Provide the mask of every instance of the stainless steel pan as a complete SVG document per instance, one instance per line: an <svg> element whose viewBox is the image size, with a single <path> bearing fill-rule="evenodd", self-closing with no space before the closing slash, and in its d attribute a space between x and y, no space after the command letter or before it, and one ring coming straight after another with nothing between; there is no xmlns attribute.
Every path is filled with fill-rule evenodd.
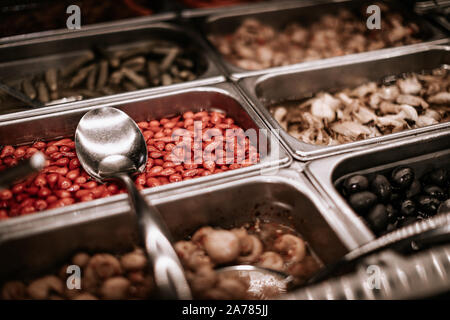
<svg viewBox="0 0 450 320"><path fill-rule="evenodd" d="M46 140L73 136L78 122L85 113L94 108L104 106L112 106L121 109L137 121L151 120L182 113L189 110L222 110L235 119L240 126L245 129L253 129L261 133L259 150L261 154L261 162L255 165L195 179L144 190L143 195L153 194L171 189L173 193L182 192L189 192L196 188L201 188L202 183L222 183L228 180L243 179L253 175L264 174L268 171L277 170L281 167L289 165L292 160L289 156L270 133L263 122L246 102L231 83L222 83L212 86L206 86L163 93L151 96L137 96L124 101L112 101L92 106L86 106L75 108L68 106L55 107L50 110L37 111L33 116L7 121L0 122L0 144L8 145L25 144L41 139ZM108 198L95 200L89 203L82 203L26 217L17 217L1 223L5 228L0 231L0 238L3 231L21 224L21 221L33 221L47 215L67 215L78 214L86 210L101 215L109 211L110 205L117 204L122 208L128 206L127 199L122 194ZM263 143L266 139L267 144Z"/></svg>
<svg viewBox="0 0 450 320"><path fill-rule="evenodd" d="M220 13L210 15L197 22L205 34L226 34L235 31L242 21L248 18L256 18L277 29L281 28L291 21L300 21L306 24L325 14L334 12L340 8L359 8L366 4L373 4L373 1L335 0L321 0L317 1L309 0L301 1L276 1L226 10ZM395 1L386 1L391 6L398 9L406 16L418 23L421 29L421 37L423 41L429 43L446 37L444 33L424 19L414 14L412 8L406 8L404 3L400 3ZM273 68L251 72L229 63L220 53L216 53L222 57L222 63L228 72L233 78L238 79L252 75L262 74L274 70L278 70L278 68ZM314 65L317 61L313 61L296 64L297 65ZM185 12L185 16L189 16ZM325 59L330 60L335 58Z"/></svg>
<svg viewBox="0 0 450 320"><path fill-rule="evenodd" d="M387 172L399 165L407 165L413 168L418 176L420 176L429 169L444 167L450 165L450 131L448 129L437 131L429 134L407 137L391 143L386 143L368 150L363 150L357 151L343 155L338 155L313 161L306 165L305 172L324 197L326 197L332 206L339 209L344 216L353 216L356 214L343 197L339 193L335 186L339 181L350 175L358 173L366 174L383 173ZM358 219L362 222L364 221L360 216ZM413 226L409 232L414 232ZM374 238L376 236L371 232Z"/></svg>
<svg viewBox="0 0 450 320"><path fill-rule="evenodd" d="M429 45L416 48L400 48L394 51L376 52L342 59L336 61L314 66L293 67L288 70L271 73L261 76L255 76L243 79L239 83L245 93L249 98L258 112L274 132L278 134L293 156L297 159L303 161L341 153L359 150L364 150L374 145L408 136L412 136L438 129L449 128L450 123L443 123L421 128L409 130L383 136L350 143L333 146L318 146L301 142L287 133L271 115L267 107L277 102L288 101L300 99L322 91L331 91L355 87L364 83L372 81L378 82L388 76L397 75L407 72L419 72L423 70L429 70L450 63L450 47Z"/></svg>
<svg viewBox="0 0 450 320"><path fill-rule="evenodd" d="M295 171L283 169L277 176L260 176L207 187L188 193L182 193L171 196L165 193L148 196L160 211L175 239L180 240L188 236L201 226L209 225L217 227L230 228L251 221L257 217L286 224L294 228L303 236L319 259L326 264L335 261L351 249L363 242L362 232L355 232L343 226L337 228L334 215L313 190L306 179ZM8 262L0 265L0 281L14 278L42 274L62 263L77 251L84 250L91 252L105 251L110 252L119 252L131 247L137 241L135 223L128 211L128 204L116 202L82 211L75 211L67 215L44 216L24 223L18 228L7 228L0 225L0 257Z"/></svg>
<svg viewBox="0 0 450 320"><path fill-rule="evenodd" d="M85 31L29 40L15 43L0 44L0 79L5 82L13 81L30 75L44 73L49 67L58 68L96 48L101 48L108 51L123 50L130 49L139 45L144 45L151 40L159 40L172 41L181 47L190 48L195 52L194 59L198 65L197 80L167 86L163 89L174 89L210 83L216 83L224 80L221 72L212 58L211 52L199 36L185 28L166 23L147 23L145 24L99 28ZM140 90L140 92L147 95L152 92L160 91L161 87ZM126 92L113 95L114 99L122 99L128 96ZM96 100L92 103L99 103L101 98L86 100ZM23 108L11 112L20 112L27 109Z"/></svg>

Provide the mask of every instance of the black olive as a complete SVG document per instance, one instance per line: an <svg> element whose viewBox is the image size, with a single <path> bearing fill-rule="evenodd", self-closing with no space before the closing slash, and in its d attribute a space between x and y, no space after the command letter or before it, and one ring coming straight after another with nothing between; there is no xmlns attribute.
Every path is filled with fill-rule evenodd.
<svg viewBox="0 0 450 320"><path fill-rule="evenodd" d="M417 202L420 209L425 215L432 215L436 213L439 207L440 203L440 202L437 198L427 195L420 195Z"/></svg>
<svg viewBox="0 0 450 320"><path fill-rule="evenodd" d="M347 195L350 195L359 192L367 190L369 184L368 180L365 176L359 175L355 175L350 177L349 177L344 181L343 188L344 188Z"/></svg>
<svg viewBox="0 0 450 320"><path fill-rule="evenodd" d="M415 204L412 200L408 199L407 199L402 202L400 211L401 213L402 214L406 216L413 216L416 212L416 206Z"/></svg>
<svg viewBox="0 0 450 320"><path fill-rule="evenodd" d="M392 223L391 223L387 226L386 231L389 232L390 232L396 229L396 224Z"/></svg>
<svg viewBox="0 0 450 320"><path fill-rule="evenodd" d="M408 217L405 219L400 223L400 227L404 227L411 224L416 222L418 219L415 217Z"/></svg>
<svg viewBox="0 0 450 320"><path fill-rule="evenodd" d="M402 196L398 192L394 192L391 194L390 201L394 202L399 200L399 198L400 200Z"/></svg>
<svg viewBox="0 0 450 320"><path fill-rule="evenodd" d="M450 199L445 200L447 201L441 203L438 209L438 213L450 213Z"/></svg>
<svg viewBox="0 0 450 320"><path fill-rule="evenodd" d="M410 199L420 194L421 190L421 185L420 183L416 178L412 183L410 187L405 192L405 197L408 199Z"/></svg>
<svg viewBox="0 0 450 320"><path fill-rule="evenodd" d="M430 185L423 188L423 192L427 195L434 197L441 201L445 200L447 197L447 196L443 190L440 187L436 186Z"/></svg>
<svg viewBox="0 0 450 320"><path fill-rule="evenodd" d="M392 191L392 188L390 183L386 177L382 175L377 175L374 179L371 184L371 191L375 193L378 197L378 199L382 202L386 202L390 199Z"/></svg>
<svg viewBox="0 0 450 320"><path fill-rule="evenodd" d="M429 173L425 178L427 182L441 187L445 187L448 186L449 178L449 174L447 170L442 168L440 169L436 169Z"/></svg>
<svg viewBox="0 0 450 320"><path fill-rule="evenodd" d="M389 222L393 223L394 222L396 221L399 214L399 211L392 206L392 204L388 204L386 207L386 210Z"/></svg>
<svg viewBox="0 0 450 320"><path fill-rule="evenodd" d="M402 166L395 168L392 172L391 177L391 181L394 187L396 187L402 190L405 190L409 188L414 180L414 172L411 168Z"/></svg>
<svg viewBox="0 0 450 320"><path fill-rule="evenodd" d="M418 212L418 217L421 217L423 219L427 219L433 216L435 214L429 214L424 212L420 210Z"/></svg>
<svg viewBox="0 0 450 320"><path fill-rule="evenodd" d="M406 218L405 216L401 215L400 214L397 218L396 225L397 227L401 226L401 224Z"/></svg>
<svg viewBox="0 0 450 320"><path fill-rule="evenodd" d="M395 208L400 209L403 198L401 194L399 193L392 193L391 195L390 202Z"/></svg>
<svg viewBox="0 0 450 320"><path fill-rule="evenodd" d="M349 197L349 202L352 208L359 213L363 214L364 213L369 209L376 203L377 199L376 195L372 193L367 191L357 193L353 194Z"/></svg>
<svg viewBox="0 0 450 320"><path fill-rule="evenodd" d="M374 230L376 232L380 232L384 230L387 227L388 223L388 217L387 213L386 208L383 204L378 204L372 209L370 211L366 218L369 224Z"/></svg>

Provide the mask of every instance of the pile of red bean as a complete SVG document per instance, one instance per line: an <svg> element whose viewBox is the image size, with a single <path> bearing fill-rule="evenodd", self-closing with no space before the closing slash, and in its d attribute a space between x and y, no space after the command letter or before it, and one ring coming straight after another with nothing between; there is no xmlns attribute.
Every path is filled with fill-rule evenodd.
<svg viewBox="0 0 450 320"><path fill-rule="evenodd" d="M235 137L234 150L227 150L227 146L224 142L222 150L216 149L206 161L199 161L193 158L195 151L213 147L224 140L226 129L243 130L235 124L233 119L222 113L202 111L197 113L187 112L181 116L141 122L137 123L142 132L147 143L148 159L144 173L138 175L134 180L139 190L149 187L153 187L213 174L251 165L259 161L259 155L256 148L245 136ZM92 200L126 192L123 187L111 182L103 184L97 182L86 173L81 166L75 151L75 142L70 137L48 142L38 141L30 145L16 147L7 145L2 148L0 154L0 170L17 165L20 160L30 158L36 151L42 151L47 157L46 167L37 175L15 185L11 188L0 191L0 220L18 216ZM203 141L198 142L194 140L194 121L200 121L203 134L207 134L209 128L223 135L209 138L203 136ZM191 155L183 154L183 159L191 159L191 161L180 161L177 151L183 151L187 140L191 142ZM235 161L239 155L239 150L245 150L244 161ZM175 130L183 131L183 139L176 139ZM186 141L186 132L189 137ZM236 148L239 144L242 148Z"/></svg>
<svg viewBox="0 0 450 320"><path fill-rule="evenodd" d="M75 142L69 138L49 142L37 141L31 145L15 147L9 145L4 146L0 154L0 170L16 165L20 160L30 158L36 151L42 151L47 157L45 168L37 175L15 185L11 188L0 191L0 219L33 213L39 211L70 205L76 202L87 201L116 194L123 191L116 183L100 184L93 180L82 168L75 152Z"/></svg>

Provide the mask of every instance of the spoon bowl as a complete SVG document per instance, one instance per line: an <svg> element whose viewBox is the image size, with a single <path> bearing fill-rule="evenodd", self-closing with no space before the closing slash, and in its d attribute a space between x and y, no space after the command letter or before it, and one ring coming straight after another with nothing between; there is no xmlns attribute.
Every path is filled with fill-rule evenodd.
<svg viewBox="0 0 450 320"><path fill-rule="evenodd" d="M149 260L152 266L156 284L162 298L171 299L191 299L191 293L184 274L183 268L172 245L171 236L169 231L156 207L145 201L129 175L144 170L147 160L147 148L144 137L135 122L123 112L117 109L109 107L103 107L90 111L83 116L78 125L75 136L76 151L81 164L88 174L100 181L113 180L119 180L123 182L128 190L131 207L137 216L140 230Z"/></svg>
<svg viewBox="0 0 450 320"><path fill-rule="evenodd" d="M77 155L83 167L89 175L100 181L112 179L115 175L128 174L144 171L147 160L147 149L145 140L136 123L124 113L117 109L106 107L93 110L85 114L79 123L76 132L75 140L77 149Z"/></svg>

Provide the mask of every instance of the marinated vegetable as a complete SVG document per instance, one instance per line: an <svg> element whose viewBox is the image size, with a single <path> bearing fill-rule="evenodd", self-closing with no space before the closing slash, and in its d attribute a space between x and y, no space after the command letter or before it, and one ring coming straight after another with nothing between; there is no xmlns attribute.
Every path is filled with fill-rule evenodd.
<svg viewBox="0 0 450 320"><path fill-rule="evenodd" d="M256 70L343 55L368 51L420 42L418 25L413 22L406 21L400 14L392 12L384 5L378 4L382 9L382 20L383 26L381 30L369 30L364 23L367 19L365 9L360 12L353 12L346 9L341 9L332 14L322 14L312 24L305 24L301 21L288 23L282 30L277 30L264 22L251 18L245 19L233 34L214 34L209 36L210 41L214 44L220 53L231 63L241 68L249 70Z"/></svg>
<svg viewBox="0 0 450 320"><path fill-rule="evenodd" d="M255 299L260 298L247 291L248 283L242 279L216 273L214 269L229 265L244 264L251 264L287 273L295 277L295 283L299 284L303 283L321 268L321 263L312 253L303 239L292 229L284 225L257 219L252 223L248 223L241 227L228 230L206 226L197 230L188 241L180 241L175 244L175 248L186 271L187 278L195 298L202 299Z"/></svg>
<svg viewBox="0 0 450 320"><path fill-rule="evenodd" d="M204 67L197 58L193 48L182 47L170 41L157 40L148 41L144 44L133 45L126 49L116 50L111 51L104 48L99 48L94 51L88 51L59 68L51 67L46 71L40 74L31 74L25 78L6 80L7 85L23 92L26 96L43 104L52 104L61 103L137 90L146 88L169 85L194 80L204 71ZM21 102L4 93L0 93L0 99L3 111L20 107L27 107Z"/></svg>
<svg viewBox="0 0 450 320"><path fill-rule="evenodd" d="M144 251L139 247L122 255L114 255L107 253L99 253L92 255L82 252L75 254L67 265L62 266L58 272L27 281L9 281L3 284L1 291L1 300L19 300L23 299L44 300L96 300L100 299L109 300L142 299L154 298L155 290L154 280L151 274ZM79 266L81 272L80 287L76 288L76 282L69 287L67 283L72 273L67 273L69 265Z"/></svg>
<svg viewBox="0 0 450 320"><path fill-rule="evenodd" d="M450 75L445 68L438 68L429 73L413 74L406 74L391 83L380 83L370 82L355 88L342 90L335 93L322 92L314 95L314 97L298 103L293 102L273 105L270 109L272 115L289 134L305 143L319 145L337 145L399 132L404 130L418 128L449 121L450 117Z"/></svg>
<svg viewBox="0 0 450 320"><path fill-rule="evenodd" d="M294 230L284 225L257 219L238 228L228 230L206 226L198 229L188 241L178 241L174 246L181 260L195 299L257 299L262 297L247 291L248 283L243 279L215 272L214 268L232 264L251 264L287 273L295 277L294 284L301 284L318 271L323 265L312 253L307 244ZM35 279L23 279L7 281L0 288L0 298L6 300L32 299L59 300L63 299L84 300L111 299L115 300L134 299L151 299L158 298L151 270L143 249L137 247L133 251L118 255L107 253L97 253L92 255L85 252L78 252L69 261L54 272ZM72 274L67 272L68 265L79 267L81 271L80 288L76 288L73 278L67 278ZM263 297L273 297L269 287ZM72 281L73 286L67 286L68 280Z"/></svg>

